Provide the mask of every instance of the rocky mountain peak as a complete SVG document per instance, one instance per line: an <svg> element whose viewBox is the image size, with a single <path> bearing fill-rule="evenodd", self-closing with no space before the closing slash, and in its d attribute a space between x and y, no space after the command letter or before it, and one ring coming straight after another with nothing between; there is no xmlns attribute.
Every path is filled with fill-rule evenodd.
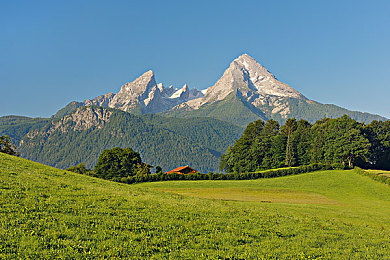
<svg viewBox="0 0 390 260"><path fill-rule="evenodd" d="M260 64L253 58L247 54L244 54L232 61L231 65L232 67L232 64L237 65L233 67L240 70L246 70L246 71L265 76L269 76L275 78L273 74L270 73L265 67Z"/></svg>
<svg viewBox="0 0 390 260"><path fill-rule="evenodd" d="M146 91L153 88L155 86L157 86L153 71L149 70L132 82L124 84L121 88L121 92L128 92L140 95L141 94L142 94Z"/></svg>
<svg viewBox="0 0 390 260"><path fill-rule="evenodd" d="M117 94L110 93L98 97L91 100L90 99L77 103L76 106L87 106L94 105L119 109L127 112L144 113L156 113L170 110L173 107L181 103L183 103L192 99L203 97L203 94L195 89L191 90L186 83L180 90L171 86L166 89L162 83L156 83L155 77L153 71L149 70L133 81L123 84L120 90Z"/></svg>
<svg viewBox="0 0 390 260"><path fill-rule="evenodd" d="M120 91L115 95L109 103L107 107L122 109L120 110L129 111L133 109L138 105L139 105L141 100L148 99L150 93L153 89L157 88L157 84L154 75L153 71L149 70L132 82L127 83L122 86Z"/></svg>
<svg viewBox="0 0 390 260"><path fill-rule="evenodd" d="M105 108L100 107L85 107L85 106L77 109L57 121L55 120L52 121L52 125L48 131L46 132L50 133L59 128L62 132L73 131L80 131L89 129L93 127L100 129L109 121L113 112Z"/></svg>
<svg viewBox="0 0 390 260"><path fill-rule="evenodd" d="M275 76L253 58L247 54L243 54L231 62L229 68L225 71L223 75L216 83L216 84L208 89L202 101L203 104L208 103L212 103L216 101L222 100L229 94L238 90L242 93L243 96L248 98L248 101L253 100L259 97L265 98L269 96L288 98L306 99L303 95L288 85L277 80Z"/></svg>
<svg viewBox="0 0 390 260"><path fill-rule="evenodd" d="M169 98L171 99L180 98L188 98L189 96L189 89L187 84L183 84L185 85L180 89L176 90Z"/></svg>

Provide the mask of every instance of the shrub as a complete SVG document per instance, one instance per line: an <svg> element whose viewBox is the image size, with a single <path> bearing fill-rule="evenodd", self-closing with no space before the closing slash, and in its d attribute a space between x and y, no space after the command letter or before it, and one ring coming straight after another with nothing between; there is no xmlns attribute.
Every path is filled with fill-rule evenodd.
<svg viewBox="0 0 390 260"><path fill-rule="evenodd" d="M94 172L90 169L86 168L86 166L82 163L80 163L76 166L72 166L66 169L68 171L74 172L76 173L83 174L87 175L94 176Z"/></svg>
<svg viewBox="0 0 390 260"><path fill-rule="evenodd" d="M142 167L145 165L142 161L139 153L135 152L130 148L121 148L117 147L111 149L105 150L99 155L98 161L95 167L95 172L97 176L104 179L119 180L123 177L134 176L140 169L147 172L148 166Z"/></svg>
<svg viewBox="0 0 390 260"><path fill-rule="evenodd" d="M367 176L374 180L385 184L390 185L390 178L386 176L383 175L379 175L375 173L371 173L364 170L358 167L355 167L354 169L356 173L361 174L359 175Z"/></svg>

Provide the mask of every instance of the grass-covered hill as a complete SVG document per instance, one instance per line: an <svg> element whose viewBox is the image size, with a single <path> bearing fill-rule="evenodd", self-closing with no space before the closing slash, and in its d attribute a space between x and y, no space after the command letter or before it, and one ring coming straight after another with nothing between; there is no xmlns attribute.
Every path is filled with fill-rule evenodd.
<svg viewBox="0 0 390 260"><path fill-rule="evenodd" d="M129 147L141 154L143 161L154 166L160 165L166 172L181 165L188 165L202 172L213 171L218 169L221 154L242 134L243 129L233 124L210 118L193 118L189 119L177 118L166 118L156 115L145 115L139 116L118 110L99 107L87 107L83 106L60 118L53 118L43 126L31 130L23 137L18 150L22 157L60 168L65 168L82 162L89 167L93 167L96 163L99 155L103 150L115 147Z"/></svg>
<svg viewBox="0 0 390 260"><path fill-rule="evenodd" d="M338 259L389 259L390 241L390 187L360 175L353 171L324 171L278 178L241 181L183 181L129 185L106 181L53 168L12 156L0 154L0 259L57 259L133 258L176 259L295 259L299 258Z"/></svg>

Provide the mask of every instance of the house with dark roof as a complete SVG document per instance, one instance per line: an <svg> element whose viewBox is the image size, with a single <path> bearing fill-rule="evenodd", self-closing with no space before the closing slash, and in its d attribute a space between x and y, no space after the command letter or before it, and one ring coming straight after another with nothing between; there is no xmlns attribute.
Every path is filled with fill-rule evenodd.
<svg viewBox="0 0 390 260"><path fill-rule="evenodd" d="M166 174L170 174L174 173L179 174L192 174L197 172L196 170L192 168L187 165L186 166L182 166L174 169L170 171L166 172Z"/></svg>

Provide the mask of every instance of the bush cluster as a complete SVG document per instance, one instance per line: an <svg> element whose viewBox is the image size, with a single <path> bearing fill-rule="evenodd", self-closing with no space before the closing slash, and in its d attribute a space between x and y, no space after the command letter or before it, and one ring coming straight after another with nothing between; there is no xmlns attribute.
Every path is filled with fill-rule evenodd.
<svg viewBox="0 0 390 260"><path fill-rule="evenodd" d="M214 173L210 172L206 174L198 172L194 174L166 174L162 173L146 175L138 175L114 179L112 180L116 181L130 184L134 183L149 182L163 181L182 180L244 180L264 178L272 178L298 174L311 172L320 170L324 170L347 169L347 167L341 164L327 164L316 163L297 167L293 167L276 169L255 172L233 173L229 173L225 174L221 173Z"/></svg>
<svg viewBox="0 0 390 260"><path fill-rule="evenodd" d="M380 175L375 173L368 172L358 167L356 167L354 168L357 173L364 176L367 176L374 180L385 184L390 185L390 177L384 175Z"/></svg>

